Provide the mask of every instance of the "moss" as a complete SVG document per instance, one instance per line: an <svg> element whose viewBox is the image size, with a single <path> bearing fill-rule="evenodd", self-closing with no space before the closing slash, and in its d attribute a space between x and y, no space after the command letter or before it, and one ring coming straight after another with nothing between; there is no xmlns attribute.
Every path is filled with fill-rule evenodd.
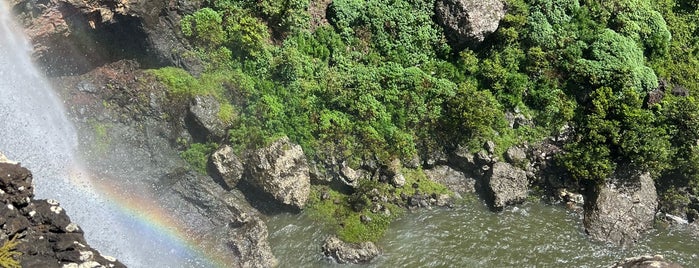
<svg viewBox="0 0 699 268"><path fill-rule="evenodd" d="M16 251L16 248L19 243L15 236L13 238L5 242L0 249L0 267L11 268L20 268L21 266L19 262L19 259L23 253Z"/></svg>
<svg viewBox="0 0 699 268"><path fill-rule="evenodd" d="M217 145L214 143L205 143L207 144L199 143L194 143L185 151L180 153L180 156L195 170L203 174L206 174L206 170L208 159L212 152L216 149Z"/></svg>
<svg viewBox="0 0 699 268"><path fill-rule="evenodd" d="M402 168L402 172L404 176L406 181L405 186L400 188L396 188L395 193L396 197L400 198L401 194L411 196L418 192L422 194L435 194L439 195L444 194L452 195L454 194L443 185L439 183L433 181L427 178L427 177L421 168L415 169Z"/></svg>
<svg viewBox="0 0 699 268"><path fill-rule="evenodd" d="M362 198L362 195L346 195L331 189L326 186L313 186L306 211L312 218L325 223L331 227L342 240L349 242L353 242L376 241L384 235L390 224L395 218L402 214L403 209L395 205L386 203L379 204L386 209L374 213L370 211L373 204L371 201L363 200L371 203L360 206L362 207L357 209L357 199ZM361 222L362 215L371 219L369 222ZM321 197L323 193L327 193L327 198L323 199Z"/></svg>
<svg viewBox="0 0 699 268"><path fill-rule="evenodd" d="M233 106L229 103L223 102L225 103L221 103L218 114L217 115L220 120L225 124L230 124L235 121L236 117L237 116Z"/></svg>

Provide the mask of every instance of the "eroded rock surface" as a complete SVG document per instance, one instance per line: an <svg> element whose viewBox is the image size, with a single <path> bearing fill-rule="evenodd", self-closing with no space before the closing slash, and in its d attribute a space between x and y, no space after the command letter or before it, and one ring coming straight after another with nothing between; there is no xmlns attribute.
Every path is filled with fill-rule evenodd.
<svg viewBox="0 0 699 268"><path fill-rule="evenodd" d="M496 209L502 209L507 205L519 203L523 202L526 198L528 194L528 180L526 174L526 172L513 166L510 164L502 162L496 162L492 167L490 171L487 175L488 179L488 186L492 194L493 200L493 207Z"/></svg>
<svg viewBox="0 0 699 268"><path fill-rule="evenodd" d="M458 48L475 45L483 41L487 35L497 30L500 20L505 16L505 7L504 3L498 0L440 0L436 2L435 10L437 20L443 27L446 35L452 45Z"/></svg>
<svg viewBox="0 0 699 268"><path fill-rule="evenodd" d="M619 245L626 245L631 244L638 240L643 233L653 227L654 217L658 204L655 186L650 174L646 173L622 172L617 173L610 183L605 184L598 192L586 200L584 218L584 224L587 232L593 239Z"/></svg>
<svg viewBox="0 0 699 268"><path fill-rule="evenodd" d="M374 243L370 242L364 242L356 244L351 243L347 243L334 236L330 236L325 241L322 247L323 254L339 263L344 264L348 263L357 264L370 262L374 258L380 254L380 251Z"/></svg>
<svg viewBox="0 0 699 268"><path fill-rule="evenodd" d="M232 147L228 145L223 145L211 155L211 161L216 171L223 181L226 187L230 188L234 188L238 183L243 175L244 169L243 165L239 158L235 154Z"/></svg>
<svg viewBox="0 0 699 268"><path fill-rule="evenodd" d="M682 266L678 264L672 263L665 260L663 256L659 255L652 256L648 255L640 256L628 258L623 261L618 262L611 266L613 268L681 268Z"/></svg>
<svg viewBox="0 0 699 268"><path fill-rule="evenodd" d="M57 200L33 200L32 174L26 169L17 164L9 161L0 153L0 227L0 243L13 238L20 243L15 249L22 253L20 260L21 267L126 267L113 257L102 256L97 250L90 247L84 238L83 232L79 226L71 221L66 212Z"/></svg>
<svg viewBox="0 0 699 268"><path fill-rule="evenodd" d="M303 208L307 202L310 191L310 180L309 169L305 154L300 146L292 143L286 136L273 143L269 146L255 151L249 154L246 163L246 179L250 184L271 195L279 202L283 204L298 208Z"/></svg>

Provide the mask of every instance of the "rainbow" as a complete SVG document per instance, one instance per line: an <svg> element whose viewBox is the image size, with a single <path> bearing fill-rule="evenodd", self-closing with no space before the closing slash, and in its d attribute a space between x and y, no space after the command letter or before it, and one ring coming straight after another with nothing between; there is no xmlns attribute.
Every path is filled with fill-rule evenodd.
<svg viewBox="0 0 699 268"><path fill-rule="evenodd" d="M209 267L229 267L231 263L235 263L232 254L219 249L211 239L206 239L201 235L197 235L196 226L189 226L184 222L165 209L156 200L151 194L128 191L122 186L114 182L119 180L102 175L95 175L80 167L74 167L69 174L70 181L78 188L100 197L122 215L117 215L135 223L141 233L146 233L147 237L142 237L138 239L146 239L159 240L183 258L197 260L196 266ZM183 263L183 267L190 266Z"/></svg>

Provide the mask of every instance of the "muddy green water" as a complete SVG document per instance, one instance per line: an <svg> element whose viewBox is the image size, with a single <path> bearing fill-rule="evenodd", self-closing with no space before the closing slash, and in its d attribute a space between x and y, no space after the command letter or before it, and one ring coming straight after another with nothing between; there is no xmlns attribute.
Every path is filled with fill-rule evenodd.
<svg viewBox="0 0 699 268"><path fill-rule="evenodd" d="M623 249L592 242L584 234L580 215L566 210L562 206L531 202L496 213L490 212L479 200L472 198L453 209L437 209L408 212L400 219L393 223L386 236L377 243L383 250L383 254L371 263L368 267L607 267L616 261L627 257L646 254L662 254L667 259L689 267L699 267L699 237L693 237L684 227L672 227L650 232L635 246ZM280 267L339 267L321 256L320 246L329 231L305 215L282 214L269 218L270 241L274 253L280 261Z"/></svg>

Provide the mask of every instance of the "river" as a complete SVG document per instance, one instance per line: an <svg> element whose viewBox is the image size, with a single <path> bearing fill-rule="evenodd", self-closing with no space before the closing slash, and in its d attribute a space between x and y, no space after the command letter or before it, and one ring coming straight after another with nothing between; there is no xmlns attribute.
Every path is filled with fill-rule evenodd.
<svg viewBox="0 0 699 268"><path fill-rule="evenodd" d="M579 214L566 210L562 205L550 205L535 201L509 208L499 213L490 212L485 205L475 197L471 197L452 209L428 209L407 213L391 225L385 237L377 243L384 253L367 267L608 267L616 261L633 256L649 254L661 254L667 259L694 268L699 262L699 238L693 236L682 226L652 231L634 246L624 249L593 242L586 237L582 228L582 221ZM274 254L290 267L344 267L330 262L322 256L320 247L328 231L323 226L304 215L281 214L269 219L270 240Z"/></svg>

